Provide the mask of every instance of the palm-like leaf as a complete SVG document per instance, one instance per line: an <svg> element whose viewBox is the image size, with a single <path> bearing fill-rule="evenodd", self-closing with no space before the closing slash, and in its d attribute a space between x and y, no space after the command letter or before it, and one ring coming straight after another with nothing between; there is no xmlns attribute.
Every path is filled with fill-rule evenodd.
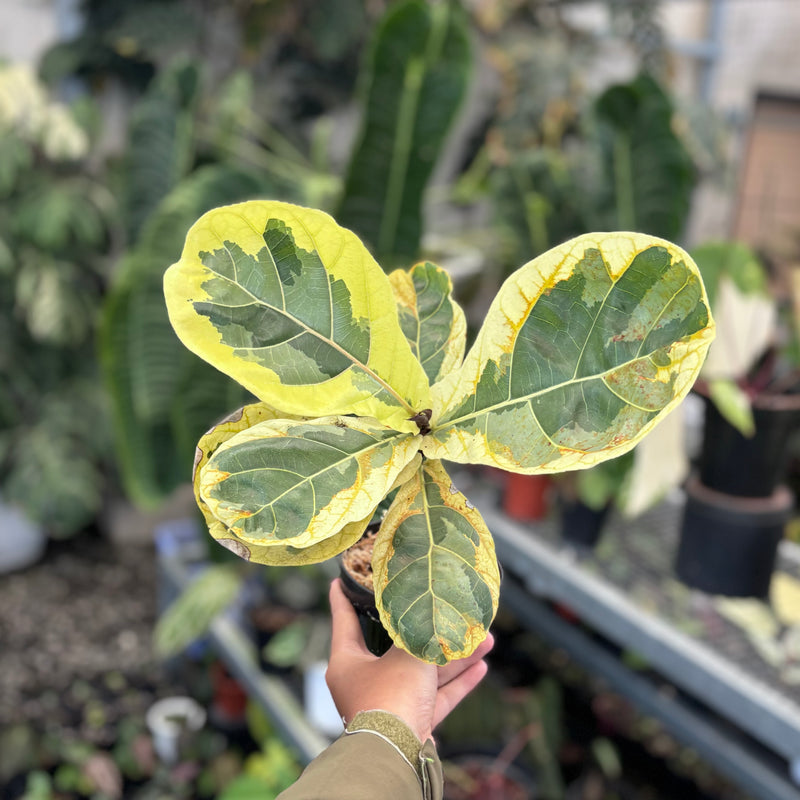
<svg viewBox="0 0 800 800"><path fill-rule="evenodd" d="M352 229L365 240L382 264L407 263L416 257L422 231L421 205L424 191L439 152L465 92L471 60L467 30L459 4L450 1L433 4L417 0L405 0L392 6L383 20L372 43L362 132L348 169L342 200L336 215L341 224Z"/></svg>

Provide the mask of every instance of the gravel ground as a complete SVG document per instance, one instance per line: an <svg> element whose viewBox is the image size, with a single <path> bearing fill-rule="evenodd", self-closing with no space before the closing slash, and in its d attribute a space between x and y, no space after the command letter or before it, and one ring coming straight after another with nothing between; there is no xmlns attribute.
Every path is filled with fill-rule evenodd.
<svg viewBox="0 0 800 800"><path fill-rule="evenodd" d="M123 713L140 711L166 688L167 680L161 665L154 659L151 649L151 634L157 610L157 571L154 551L148 544L115 545L100 537L86 536L51 545L43 561L24 571L0 577L0 727L23 720L35 724L86 727L87 721L95 734L89 738L102 739L102 729ZM109 712L107 705L119 705L119 710Z"/></svg>

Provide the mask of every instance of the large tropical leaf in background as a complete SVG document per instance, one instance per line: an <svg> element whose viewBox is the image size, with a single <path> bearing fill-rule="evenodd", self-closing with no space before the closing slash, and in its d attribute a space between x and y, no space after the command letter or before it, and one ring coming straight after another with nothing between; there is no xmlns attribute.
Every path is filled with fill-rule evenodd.
<svg viewBox="0 0 800 800"><path fill-rule="evenodd" d="M421 0L407 0L390 6L371 43L370 59L363 77L367 90L360 138L349 164L342 199L335 215L338 221L361 236L384 268L405 265L417 257L423 229L422 206L424 192L440 151L466 91L471 62L468 30L460 4L454 2L428 3Z"/></svg>
<svg viewBox="0 0 800 800"><path fill-rule="evenodd" d="M247 393L181 346L170 325L162 299L163 264L179 252L186 231L197 216L214 205L259 194L265 185L254 174L220 164L201 168L183 181L168 195L144 225L138 246L126 256L104 306L101 333L101 356L106 381L111 393L117 450L126 489L133 500L144 507L157 507L174 488L187 480L195 443L212 419L221 417L247 400Z"/></svg>
<svg viewBox="0 0 800 800"><path fill-rule="evenodd" d="M194 109L199 99L201 75L198 66L188 61L178 60L160 75L134 109L129 126L129 144L125 155L123 201L128 235L131 242L136 242L143 225L156 207L193 167L195 143L193 134L194 126Z"/></svg>
<svg viewBox="0 0 800 800"><path fill-rule="evenodd" d="M245 385L262 400L212 428L200 441L195 474L195 494L215 539L246 559L269 564L311 563L339 552L358 537L387 493L398 490L377 534L373 562L380 619L397 644L423 660L439 663L470 653L484 637L497 608L499 577L491 538L479 514L455 488L439 459L493 464L516 472L553 472L590 466L627 452L682 399L695 379L714 331L706 296L696 267L685 252L664 240L632 233L582 235L521 267L503 286L463 364L463 313L452 298L450 280L430 262L386 277L357 238L320 211L278 202L255 201L211 210L190 229L181 259L163 277L170 320L185 345Z"/></svg>
<svg viewBox="0 0 800 800"><path fill-rule="evenodd" d="M697 176L689 152L676 131L674 104L656 80L643 74L629 83L614 85L601 94L581 117L575 131L568 128L561 132L562 139L553 144L538 145L514 151L493 171L491 184L498 222L508 234L511 264L524 252L537 254L587 230L631 230L675 241L682 237Z"/></svg>
<svg viewBox="0 0 800 800"><path fill-rule="evenodd" d="M592 229L605 230L633 230L678 241L682 236L697 175L689 153L676 132L674 107L668 95L653 77L643 74L629 83L610 87L598 99L595 105L595 116L598 121L604 168L601 186L614 191L600 192L596 219L590 220Z"/></svg>

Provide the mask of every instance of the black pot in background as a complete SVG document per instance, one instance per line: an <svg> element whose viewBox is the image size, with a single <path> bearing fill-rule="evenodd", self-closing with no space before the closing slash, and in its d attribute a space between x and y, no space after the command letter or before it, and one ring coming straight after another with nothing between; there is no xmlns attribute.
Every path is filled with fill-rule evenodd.
<svg viewBox="0 0 800 800"><path fill-rule="evenodd" d="M770 497L783 482L790 454L789 443L792 433L800 427L800 395L775 395L755 399L753 406L755 435L747 439L725 419L709 399L705 398L705 417L703 443L699 463L701 483L713 490L742 497Z"/></svg>
<svg viewBox="0 0 800 800"><path fill-rule="evenodd" d="M591 549L597 544L610 509L610 505L606 505L600 509L594 509L577 500L569 500L562 498L560 511L561 517L561 535L564 542L577 547Z"/></svg>
<svg viewBox="0 0 800 800"><path fill-rule="evenodd" d="M256 608L251 612L250 619L261 669L265 672L272 674L285 675L292 671L292 667L286 666L279 666L267 660L264 656L264 650L276 634L300 618L302 612L280 605L264 605Z"/></svg>
<svg viewBox="0 0 800 800"><path fill-rule="evenodd" d="M736 497L711 490L695 479L689 482L675 569L678 576L687 585L709 593L741 597L767 598L779 543L793 508L793 496L785 486L778 487L768 498Z"/></svg>
<svg viewBox="0 0 800 800"><path fill-rule="evenodd" d="M392 644L391 638L381 623L375 602L375 597L373 592L367 589L355 580L340 561L340 574L343 592L354 607L357 613L367 648L376 656L381 656L388 651Z"/></svg>

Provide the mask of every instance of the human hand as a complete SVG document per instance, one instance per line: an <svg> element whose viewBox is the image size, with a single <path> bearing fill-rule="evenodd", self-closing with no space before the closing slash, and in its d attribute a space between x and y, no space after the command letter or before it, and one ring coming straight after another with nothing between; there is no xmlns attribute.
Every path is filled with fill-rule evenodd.
<svg viewBox="0 0 800 800"><path fill-rule="evenodd" d="M422 743L431 737L432 731L480 681L489 669L484 658L494 644L490 633L471 656L440 667L422 662L393 645L383 657L375 657L366 647L356 612L344 594L337 578L331 585L332 636L331 653L326 679L335 703L346 724L360 711L381 710L391 712L404 721L415 733Z"/></svg>

